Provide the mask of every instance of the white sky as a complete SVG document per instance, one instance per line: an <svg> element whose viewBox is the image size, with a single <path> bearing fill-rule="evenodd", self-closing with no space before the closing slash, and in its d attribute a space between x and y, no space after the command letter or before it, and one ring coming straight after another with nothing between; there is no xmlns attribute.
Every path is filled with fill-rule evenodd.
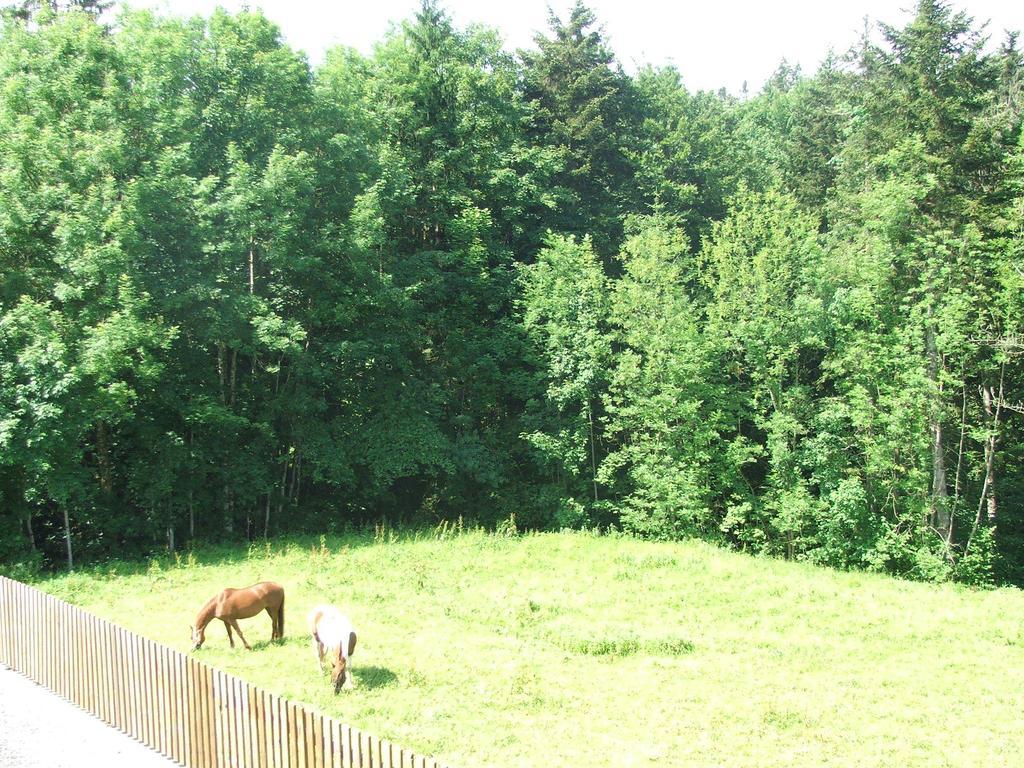
<svg viewBox="0 0 1024 768"><path fill-rule="evenodd" d="M856 42L865 17L902 27L916 0L588 0L617 55L628 71L640 64L676 64L689 90L725 88L738 94L745 80L755 93L784 58L812 73L831 47L841 53ZM262 9L280 28L290 46L305 51L313 64L318 64L327 48L340 43L367 52L386 32L390 22L412 17L419 0L219 0L129 0L132 6L155 8L181 15L208 14L218 5L233 11L245 6ZM441 0L459 27L476 21L499 29L509 49L531 47L534 33L547 30L547 6L565 20L574 0ZM1024 30L1024 0L953 0L954 9L965 9L977 22L990 21L987 31L994 46L1002 41L1004 29Z"/></svg>

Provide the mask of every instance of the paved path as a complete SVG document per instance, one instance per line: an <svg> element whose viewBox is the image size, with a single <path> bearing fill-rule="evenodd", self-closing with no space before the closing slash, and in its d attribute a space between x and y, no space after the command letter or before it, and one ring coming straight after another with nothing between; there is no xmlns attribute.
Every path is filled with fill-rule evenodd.
<svg viewBox="0 0 1024 768"><path fill-rule="evenodd" d="M0 664L0 768L180 768L177 764L83 711L48 690Z"/></svg>

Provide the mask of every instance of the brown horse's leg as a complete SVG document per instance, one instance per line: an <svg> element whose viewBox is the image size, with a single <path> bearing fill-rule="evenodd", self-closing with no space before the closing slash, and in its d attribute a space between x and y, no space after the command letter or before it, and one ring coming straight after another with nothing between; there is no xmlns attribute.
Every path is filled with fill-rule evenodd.
<svg viewBox="0 0 1024 768"><path fill-rule="evenodd" d="M227 633L229 641L231 648L234 648L234 643L232 635L231 627L231 623L226 619L222 619L226 628Z"/></svg>
<svg viewBox="0 0 1024 768"><path fill-rule="evenodd" d="M266 610L272 621L272 628L271 641L278 639L279 635L279 632L277 616L277 612L268 606Z"/></svg>
<svg viewBox="0 0 1024 768"><path fill-rule="evenodd" d="M252 650L250 646L245 639L236 620L232 619L231 622L232 626L239 636L244 646L248 650Z"/></svg>

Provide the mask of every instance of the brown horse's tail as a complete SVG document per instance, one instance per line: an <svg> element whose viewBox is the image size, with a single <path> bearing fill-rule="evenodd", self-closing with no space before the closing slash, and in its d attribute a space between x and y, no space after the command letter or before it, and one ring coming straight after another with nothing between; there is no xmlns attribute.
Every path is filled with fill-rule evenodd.
<svg viewBox="0 0 1024 768"><path fill-rule="evenodd" d="M278 610L278 639L283 639L284 627L284 595L282 595L282 600Z"/></svg>

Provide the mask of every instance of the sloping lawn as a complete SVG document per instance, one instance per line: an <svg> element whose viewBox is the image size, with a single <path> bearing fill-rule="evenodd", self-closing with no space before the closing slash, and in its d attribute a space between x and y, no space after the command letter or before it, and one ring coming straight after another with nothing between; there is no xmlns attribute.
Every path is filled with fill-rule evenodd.
<svg viewBox="0 0 1024 768"><path fill-rule="evenodd" d="M286 587L285 643L269 645L270 621L266 614L240 623L254 650L230 649L223 625L215 620L197 657L279 694L307 702L366 731L464 768L476 766L1018 766L1024 758L1024 593L1011 589L984 592L903 582L876 575L841 573L731 553L697 542L667 544L576 534L548 534L513 537L471 533L458 536L370 536L284 542L216 550L139 565L116 564L41 582L41 588L182 651L189 648L189 625L201 604L221 588L274 579ZM306 610L328 600L349 614L360 633L353 664L356 687L336 696L320 674L305 629Z"/></svg>

